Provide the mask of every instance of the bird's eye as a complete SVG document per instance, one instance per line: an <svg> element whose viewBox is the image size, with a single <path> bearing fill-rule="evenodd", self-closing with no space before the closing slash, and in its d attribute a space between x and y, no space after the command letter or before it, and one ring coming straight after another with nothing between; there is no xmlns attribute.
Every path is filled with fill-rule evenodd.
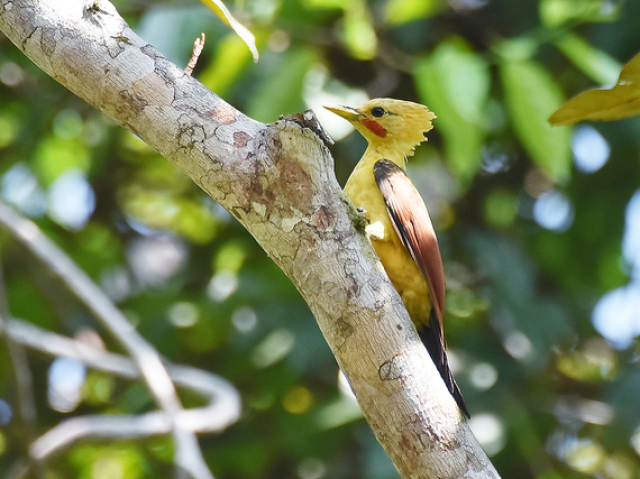
<svg viewBox="0 0 640 479"><path fill-rule="evenodd" d="M371 114L375 117L382 117L385 113L385 112L384 108L377 106L379 107L375 107L371 110Z"/></svg>

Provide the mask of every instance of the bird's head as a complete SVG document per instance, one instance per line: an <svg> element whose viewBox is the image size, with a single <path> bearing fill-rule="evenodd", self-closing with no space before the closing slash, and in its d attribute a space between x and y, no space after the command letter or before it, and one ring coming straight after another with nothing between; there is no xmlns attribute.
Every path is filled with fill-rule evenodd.
<svg viewBox="0 0 640 479"><path fill-rule="evenodd" d="M433 128L432 121L437 116L424 105L411 102L384 98L368 100L358 108L343 106L324 107L347 120L366 138L370 146L376 149L397 152L405 156L413 155L415 147L426 140L426 133Z"/></svg>

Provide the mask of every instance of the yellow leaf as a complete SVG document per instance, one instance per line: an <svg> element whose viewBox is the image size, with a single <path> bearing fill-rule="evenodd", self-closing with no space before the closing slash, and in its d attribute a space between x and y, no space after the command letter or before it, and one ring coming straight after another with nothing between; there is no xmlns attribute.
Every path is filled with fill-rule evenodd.
<svg viewBox="0 0 640 479"><path fill-rule="evenodd" d="M616 85L610 89L594 89L585 91L567 101L562 107L552 114L548 121L552 124L557 125L571 124L586 120L592 120L611 121L626 118L640 114L640 54L637 54L632 60L623 67Z"/></svg>
<svg viewBox="0 0 640 479"><path fill-rule="evenodd" d="M259 54L257 49L254 35L250 31L234 18L230 12L222 2L221 0L201 0L201 2L211 10L226 24L233 29L236 34L243 40L251 52L255 63L259 58Z"/></svg>

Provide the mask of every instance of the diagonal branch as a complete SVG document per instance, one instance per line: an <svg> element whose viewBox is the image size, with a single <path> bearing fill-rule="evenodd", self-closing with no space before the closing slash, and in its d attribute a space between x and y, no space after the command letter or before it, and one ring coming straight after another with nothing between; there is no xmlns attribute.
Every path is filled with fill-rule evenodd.
<svg viewBox="0 0 640 479"><path fill-rule="evenodd" d="M458 409L413 328L401 300L381 268L369 243L353 226L350 206L333 175L333 160L325 146L313 132L288 119L265 126L231 107L137 36L107 0L89 4L81 0L0 0L0 30L44 71L92 105L132 131L167 158L238 219L293 282L313 311L321 330L352 387L367 420L403 478L494 478L498 475L459 414Z"/></svg>

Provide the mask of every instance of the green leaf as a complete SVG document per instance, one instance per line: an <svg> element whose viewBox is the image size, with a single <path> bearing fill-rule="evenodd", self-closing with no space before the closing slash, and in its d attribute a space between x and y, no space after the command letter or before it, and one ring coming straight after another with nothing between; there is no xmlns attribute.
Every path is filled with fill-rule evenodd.
<svg viewBox="0 0 640 479"><path fill-rule="evenodd" d="M605 85L610 85L616 83L621 66L619 62L601 50L595 48L580 36L570 32L567 32L559 38L553 41L557 48L568 57L575 66L597 83Z"/></svg>
<svg viewBox="0 0 640 479"><path fill-rule="evenodd" d="M143 477L148 465L146 460L138 445L128 442L121 442L114 446L85 444L80 444L69 453L69 460L76 472L75 477L86 479L96 477L95 471L99 470L102 477L124 477L135 479Z"/></svg>
<svg viewBox="0 0 640 479"><path fill-rule="evenodd" d="M317 59L315 53L309 49L302 48L289 50L283 54L283 60L276 71L266 77L252 98L252 102L248 109L248 115L259 121L271 122L277 120L281 114L301 111L304 107L302 96L305 76Z"/></svg>
<svg viewBox="0 0 640 479"><path fill-rule="evenodd" d="M591 22L596 22L613 21L617 19L620 8L614 2L599 0L541 0L539 7L541 20L544 25L552 27L557 27L570 21Z"/></svg>
<svg viewBox="0 0 640 479"><path fill-rule="evenodd" d="M42 140L39 144L35 153L35 169L39 177L45 185L49 185L55 181L59 175L69 169L75 168L82 172L87 172L91 165L91 154L87 147L77 138L67 139L52 135Z"/></svg>
<svg viewBox="0 0 640 479"><path fill-rule="evenodd" d="M153 228L168 229L198 244L205 244L211 241L216 235L218 228L217 220L210 212L205 204L172 194L164 190L154 191L150 189L145 190L132 186L123 192L121 201L123 210L129 215L148 226Z"/></svg>
<svg viewBox="0 0 640 479"><path fill-rule="evenodd" d="M308 9L345 9L349 2L349 0L302 0L301 2L304 7Z"/></svg>
<svg viewBox="0 0 640 479"><path fill-rule="evenodd" d="M496 189L486 196L484 206L484 215L486 222L498 228L510 228L513 224L517 216L517 200L514 194L508 191L501 189Z"/></svg>
<svg viewBox="0 0 640 479"><path fill-rule="evenodd" d="M443 4L438 0L390 0L385 4L384 11L384 15L388 24L395 26L428 17L439 11Z"/></svg>
<svg viewBox="0 0 640 479"><path fill-rule="evenodd" d="M199 76L199 80L212 91L223 98L237 82L240 75L249 62L250 55L242 40L232 33L218 43L216 55Z"/></svg>
<svg viewBox="0 0 640 479"><path fill-rule="evenodd" d="M559 109L552 114L548 121L555 125L573 124L585 120L601 120L605 121L618 120L640 114L640 54L637 54L632 60L623 67L616 85L611 89L594 89L583 92L564 103Z"/></svg>
<svg viewBox="0 0 640 479"><path fill-rule="evenodd" d="M194 40L204 32L207 38L207 45L213 45L217 38L229 33L228 28L213 18L204 6L196 4L183 2L174 2L171 4L155 5L151 8L145 10L141 17L136 30L143 38L174 63L185 66L191 57L194 46Z"/></svg>
<svg viewBox="0 0 640 479"><path fill-rule="evenodd" d="M19 132L21 122L17 115L12 112L4 110L0 112L0 149L5 148L11 144L16 138Z"/></svg>
<svg viewBox="0 0 640 479"><path fill-rule="evenodd" d="M546 69L533 60L504 60L500 65L500 73L511 122L518 137L533 161L546 170L554 180L562 184L569 179L571 169L570 130L566 128L551 128L546 120L548 113L563 101L560 88Z"/></svg>
<svg viewBox="0 0 640 479"><path fill-rule="evenodd" d="M371 16L366 3L364 0L353 0L348 3L344 13L343 26L343 40L352 55L359 60L371 60L376 56L378 48L378 43Z"/></svg>
<svg viewBox="0 0 640 479"><path fill-rule="evenodd" d="M462 40L452 40L440 44L431 55L418 61L414 70L414 80L421 98L437 115L435 126L443 134L448 161L454 173L463 180L469 180L481 166L480 155L486 133L486 124L485 107L490 86L490 75L487 63L481 56L474 52Z"/></svg>
<svg viewBox="0 0 640 479"><path fill-rule="evenodd" d="M213 262L213 271L229 271L235 274L237 274L247 259L248 254L247 249L244 244L238 241L229 241L218 249Z"/></svg>

